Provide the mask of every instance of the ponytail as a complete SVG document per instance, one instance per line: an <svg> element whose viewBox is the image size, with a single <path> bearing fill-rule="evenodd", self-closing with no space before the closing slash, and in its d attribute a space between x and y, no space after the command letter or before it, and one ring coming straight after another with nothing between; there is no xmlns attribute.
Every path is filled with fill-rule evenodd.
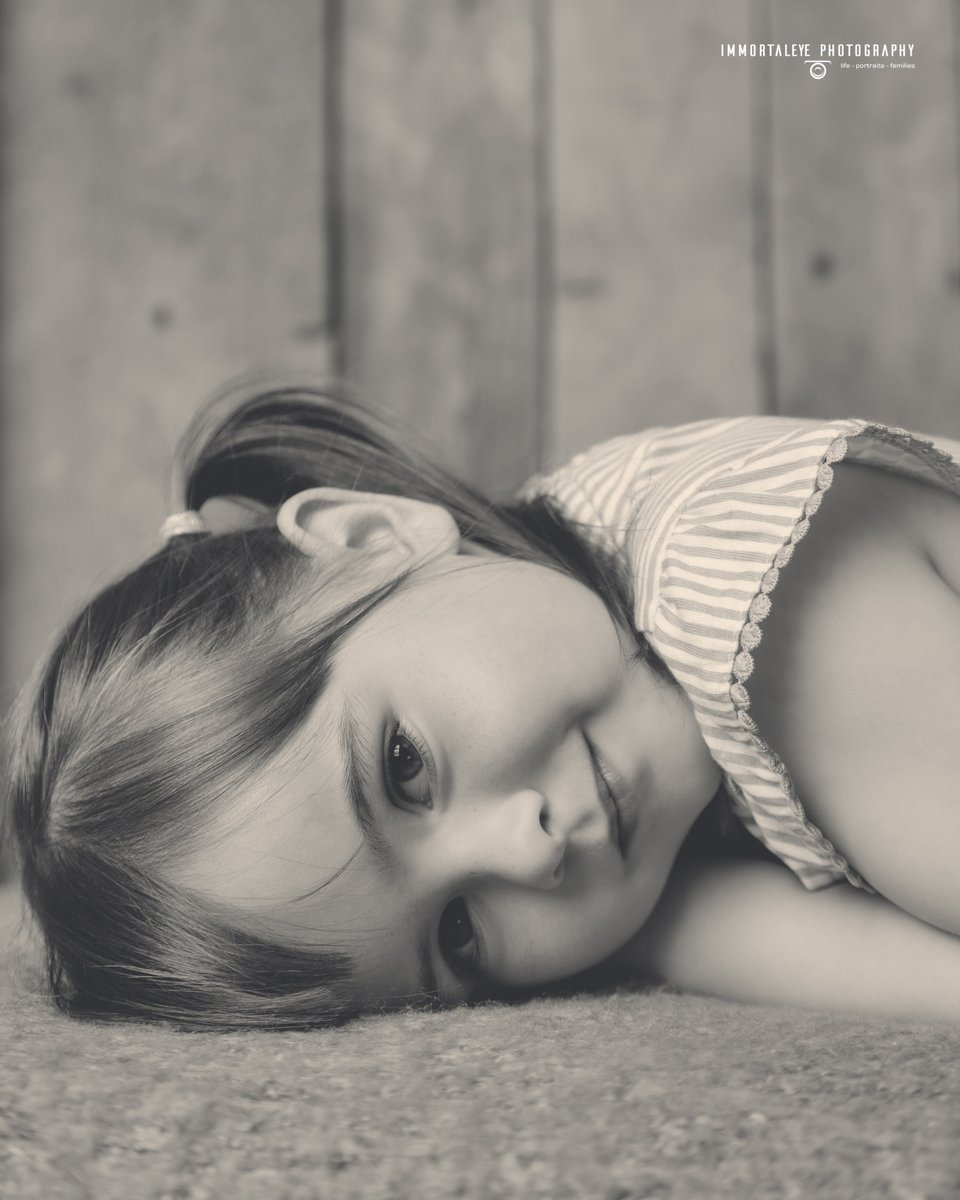
<svg viewBox="0 0 960 1200"><path fill-rule="evenodd" d="M629 629L629 585L618 564L591 548L545 496L522 502L495 503L439 466L434 458L412 442L411 431L382 410L374 410L347 396L342 385L322 387L310 383L281 382L265 387L255 379L231 383L199 410L179 443L174 488L179 504L196 511L212 499L231 498L253 515L248 520L272 523L275 511L289 497L306 488L322 486L399 495L443 506L453 515L462 536L494 552L562 569L602 596L617 619Z"/></svg>

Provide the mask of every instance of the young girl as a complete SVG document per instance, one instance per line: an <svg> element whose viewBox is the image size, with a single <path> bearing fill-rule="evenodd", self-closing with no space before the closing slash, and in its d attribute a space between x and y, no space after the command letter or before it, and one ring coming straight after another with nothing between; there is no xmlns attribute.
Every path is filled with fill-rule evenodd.
<svg viewBox="0 0 960 1200"><path fill-rule="evenodd" d="M316 388L280 387L219 398L196 418L182 448L183 511L165 523L163 549L93 600L67 629L22 706L13 732L12 803L26 892L44 935L53 996L70 1013L168 1019L187 1025L287 1027L326 1023L372 1008L503 995L569 978L594 967L727 997L947 1018L960 1016L960 830L956 754L960 705L960 468L926 441L864 422L755 417L705 422L613 439L530 484L517 504L495 506L395 441L380 420ZM216 533L208 502L227 496L244 519Z"/></svg>

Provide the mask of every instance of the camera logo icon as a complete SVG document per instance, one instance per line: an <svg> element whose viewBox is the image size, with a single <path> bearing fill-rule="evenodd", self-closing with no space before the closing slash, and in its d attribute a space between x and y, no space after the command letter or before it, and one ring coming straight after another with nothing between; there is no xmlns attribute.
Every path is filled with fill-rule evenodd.
<svg viewBox="0 0 960 1200"><path fill-rule="evenodd" d="M833 60L821 60L805 59L804 62L809 65L809 73L812 78L816 80L822 79L825 75L827 71L827 65Z"/></svg>

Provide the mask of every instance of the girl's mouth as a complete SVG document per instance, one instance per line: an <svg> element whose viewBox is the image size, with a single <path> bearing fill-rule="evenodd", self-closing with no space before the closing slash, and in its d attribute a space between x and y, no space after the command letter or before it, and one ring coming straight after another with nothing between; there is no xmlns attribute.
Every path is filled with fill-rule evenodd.
<svg viewBox="0 0 960 1200"><path fill-rule="evenodd" d="M593 763L597 780L597 786L601 804L607 814L610 824L610 839L623 857L625 849L625 842L620 805L620 799L622 782L589 739L586 739Z"/></svg>

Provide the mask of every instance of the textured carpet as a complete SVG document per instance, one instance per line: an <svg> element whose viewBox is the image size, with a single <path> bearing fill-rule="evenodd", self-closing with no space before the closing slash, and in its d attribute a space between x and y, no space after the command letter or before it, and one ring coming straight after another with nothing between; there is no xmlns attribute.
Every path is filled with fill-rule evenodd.
<svg viewBox="0 0 960 1200"><path fill-rule="evenodd" d="M160 1028L84 1026L53 1013L37 988L32 957L22 938L10 947L19 902L9 886L0 897L3 981L0 1002L0 1195L25 1200L84 1197L183 1200L273 1198L587 1197L608 1200L659 1197L896 1198L960 1198L960 1029L750 1007L658 992L621 991L451 1012L368 1018L338 1030L291 1034L182 1034Z"/></svg>

